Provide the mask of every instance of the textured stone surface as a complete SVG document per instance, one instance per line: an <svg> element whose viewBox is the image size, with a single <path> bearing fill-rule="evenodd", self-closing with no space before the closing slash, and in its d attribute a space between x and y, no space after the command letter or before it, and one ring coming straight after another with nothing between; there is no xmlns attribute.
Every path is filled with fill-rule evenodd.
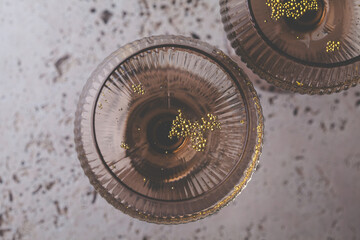
<svg viewBox="0 0 360 240"><path fill-rule="evenodd" d="M115 1L29 0L25 1L0 0L0 132L0 239L249 239L327 239L360 239L360 150L359 146L360 90L358 86L346 92L327 96L303 96L279 92L271 87L263 90L263 83L251 74L260 95L266 121L265 140L260 166L246 189L236 200L217 214L201 221L180 226L164 226L145 223L131 218L116 210L96 194L83 173L75 153L73 139L73 126L74 114L79 94L89 74L104 58L123 44L145 36L163 34L181 34L201 39L230 52L221 24L217 0Z"/></svg>

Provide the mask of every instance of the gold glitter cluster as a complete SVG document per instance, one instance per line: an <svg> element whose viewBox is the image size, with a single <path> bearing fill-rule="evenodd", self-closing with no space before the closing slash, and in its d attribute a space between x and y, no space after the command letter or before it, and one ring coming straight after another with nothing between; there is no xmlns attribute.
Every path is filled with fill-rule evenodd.
<svg viewBox="0 0 360 240"><path fill-rule="evenodd" d="M127 144L123 142L122 142L120 146L122 146L120 147L126 150L130 149L129 148L128 144Z"/></svg>
<svg viewBox="0 0 360 240"><path fill-rule="evenodd" d="M182 112L179 110L175 120L173 120L171 129L168 136L171 140L174 137L180 138L181 137L190 137L192 144L193 149L197 151L204 151L206 146L207 139L204 137L204 133L208 130L213 131L216 129L221 129L220 122L217 121L217 117L212 114L207 114L206 119L201 117L201 123L197 122L199 121L192 122L184 117Z"/></svg>
<svg viewBox="0 0 360 240"><path fill-rule="evenodd" d="M300 17L310 10L318 10L318 5L317 0L291 0L284 2L279 1L281 0L266 0L266 2L267 6L271 8L271 17L276 20L280 19L281 17L285 16L288 18L298 19Z"/></svg>
<svg viewBox="0 0 360 240"><path fill-rule="evenodd" d="M335 42L337 41L328 41L327 44L326 48L326 52L333 52L340 49L340 43L339 41Z"/></svg>
<svg viewBox="0 0 360 240"><path fill-rule="evenodd" d="M146 92L145 91L142 86L143 85L139 84L137 85L132 85L132 88L135 93L142 95Z"/></svg>

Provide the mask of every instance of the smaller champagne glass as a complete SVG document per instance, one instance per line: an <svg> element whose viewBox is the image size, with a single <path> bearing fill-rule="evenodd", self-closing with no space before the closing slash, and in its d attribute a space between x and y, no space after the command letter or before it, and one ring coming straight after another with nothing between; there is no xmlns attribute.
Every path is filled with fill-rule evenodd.
<svg viewBox="0 0 360 240"><path fill-rule="evenodd" d="M358 0L220 0L222 19L227 36L236 52L251 69L262 78L280 88L306 94L328 94L340 91L356 85L360 80L360 5Z"/></svg>

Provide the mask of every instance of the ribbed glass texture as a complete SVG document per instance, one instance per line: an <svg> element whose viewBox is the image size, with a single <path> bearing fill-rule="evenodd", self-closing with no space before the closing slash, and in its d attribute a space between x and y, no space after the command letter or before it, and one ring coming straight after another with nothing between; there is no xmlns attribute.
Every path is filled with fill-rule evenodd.
<svg viewBox="0 0 360 240"><path fill-rule="evenodd" d="M227 36L236 52L251 69L262 78L281 88L305 94L320 94L337 92L356 85L360 80L360 5L358 0L317 0L318 10L308 11L298 18L281 16L276 19L272 14L272 9L267 3L277 1L267 0L220 0L222 19ZM291 1L283 0L279 4L285 4ZM315 2L310 0L306 2Z"/></svg>
<svg viewBox="0 0 360 240"><path fill-rule="evenodd" d="M202 218L218 210L236 196L246 184L255 168L261 149L263 127L261 109L256 93L246 76L233 62L220 51L202 42L182 37L165 36L147 38L128 44L112 54L96 69L88 81L80 98L75 123L75 139L79 158L86 174L94 186L107 201L117 208L134 217L151 222L164 223L182 223ZM217 117L220 127L203 133L207 143L200 149L194 148L194 143L189 136L168 138L172 123L180 111L191 123L200 122L210 114Z"/></svg>

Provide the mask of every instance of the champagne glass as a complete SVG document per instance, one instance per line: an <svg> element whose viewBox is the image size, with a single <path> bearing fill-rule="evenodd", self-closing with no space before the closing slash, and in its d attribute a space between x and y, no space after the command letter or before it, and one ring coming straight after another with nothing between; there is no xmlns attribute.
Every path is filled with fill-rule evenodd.
<svg viewBox="0 0 360 240"><path fill-rule="evenodd" d="M75 122L75 136L76 148L83 170L96 190L114 207L133 217L150 222L170 224L193 221L210 215L229 203L245 187L256 167L260 155L263 136L263 118L259 100L251 83L241 69L221 51L201 41L179 36L156 36L142 39L123 46L104 60L92 74L86 84L79 99Z"/></svg>
<svg viewBox="0 0 360 240"><path fill-rule="evenodd" d="M251 69L262 78L281 88L305 94L320 94L337 92L356 85L360 80L360 5L358 0L267 0L220 0L222 19L227 36L236 52Z"/></svg>

